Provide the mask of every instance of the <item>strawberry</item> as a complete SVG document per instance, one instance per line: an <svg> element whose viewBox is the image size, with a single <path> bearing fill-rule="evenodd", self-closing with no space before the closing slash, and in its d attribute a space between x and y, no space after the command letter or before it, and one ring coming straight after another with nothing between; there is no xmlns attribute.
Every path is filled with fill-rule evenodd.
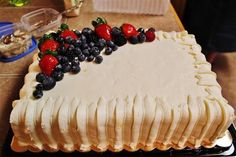
<svg viewBox="0 0 236 157"><path fill-rule="evenodd" d="M155 37L155 32L151 31L146 31L145 33L146 37L146 41L149 42L150 42L154 41L156 36Z"/></svg>
<svg viewBox="0 0 236 157"><path fill-rule="evenodd" d="M121 27L122 31L124 34L126 38L128 38L132 36L137 36L139 33L133 25L126 23L124 23Z"/></svg>
<svg viewBox="0 0 236 157"><path fill-rule="evenodd" d="M102 18L99 17L95 20L97 21L92 21L92 24L95 28L95 33L96 33L98 37L105 39L106 41L110 41L111 39L111 27L108 25L106 20Z"/></svg>
<svg viewBox="0 0 236 157"><path fill-rule="evenodd" d="M64 38L65 40L65 38L70 36L72 39L77 39L78 38L76 34L72 31L68 29L66 29L62 31L60 35L60 37Z"/></svg>
<svg viewBox="0 0 236 157"><path fill-rule="evenodd" d="M54 55L46 54L48 55L43 56L39 62L39 65L43 73L47 75L48 76L49 76L53 73L52 72L54 69L58 64L59 63L56 57L52 56Z"/></svg>
<svg viewBox="0 0 236 157"><path fill-rule="evenodd" d="M40 51L42 52L46 52L48 50L52 51L56 51L59 46L59 43L56 41L52 39L48 39L44 41L40 46Z"/></svg>

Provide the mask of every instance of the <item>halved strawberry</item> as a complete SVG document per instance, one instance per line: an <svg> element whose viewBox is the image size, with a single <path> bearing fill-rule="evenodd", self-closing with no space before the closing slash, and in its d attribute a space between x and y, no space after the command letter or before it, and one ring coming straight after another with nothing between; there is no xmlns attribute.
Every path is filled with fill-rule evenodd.
<svg viewBox="0 0 236 157"><path fill-rule="evenodd" d="M78 38L76 34L72 31L68 29L66 29L62 31L60 35L60 37L64 38L65 40L65 38L70 36L72 39L77 39Z"/></svg>
<svg viewBox="0 0 236 157"><path fill-rule="evenodd" d="M92 21L92 24L95 28L95 33L96 33L98 37L105 39L106 41L110 41L111 39L111 27L108 25L106 20L102 18L99 17L95 20L97 21Z"/></svg>
<svg viewBox="0 0 236 157"><path fill-rule="evenodd" d="M139 33L133 25L126 23L124 23L121 27L122 31L124 34L126 38L128 38L132 36L137 36Z"/></svg>
<svg viewBox="0 0 236 157"><path fill-rule="evenodd" d="M59 43L53 39L48 39L44 41L40 46L40 51L42 52L46 52L48 50L52 51L56 51L59 46Z"/></svg>
<svg viewBox="0 0 236 157"><path fill-rule="evenodd" d="M39 65L43 73L47 75L48 76L50 76L55 67L57 66L59 62L58 62L57 58L50 54L46 54L48 55L43 56L39 62Z"/></svg>

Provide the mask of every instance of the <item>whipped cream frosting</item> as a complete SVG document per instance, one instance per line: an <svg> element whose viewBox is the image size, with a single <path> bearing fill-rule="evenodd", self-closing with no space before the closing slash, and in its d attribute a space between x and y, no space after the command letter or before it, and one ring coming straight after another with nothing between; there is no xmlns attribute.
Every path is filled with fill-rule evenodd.
<svg viewBox="0 0 236 157"><path fill-rule="evenodd" d="M14 151L21 152L28 150L36 152L44 150L51 152L61 150L67 152L78 150L84 152L92 150L102 152L108 149L115 152L125 149L131 151L135 151L141 149L148 151L155 149L166 150L172 147L176 149L181 149L187 147L197 148L201 146L212 147L217 139L223 136L225 132L234 119L234 110L221 95L221 86L217 83L215 73L211 71L211 65L206 61L204 56L201 52L201 47L197 44L193 35L190 35L186 32L173 32L169 33L160 31L156 33L157 39L153 42L135 45L127 44L121 47L110 56L104 56L104 60L102 64L98 65L89 63L82 63L81 68L81 72L77 75L65 74L64 79L58 83L52 90L44 92L43 98L36 100L32 97L32 93L37 83L35 77L40 70L36 55L34 61L29 68L29 72L25 77L25 83L20 92L20 100L14 101L10 121L14 134L12 142L12 148Z"/></svg>

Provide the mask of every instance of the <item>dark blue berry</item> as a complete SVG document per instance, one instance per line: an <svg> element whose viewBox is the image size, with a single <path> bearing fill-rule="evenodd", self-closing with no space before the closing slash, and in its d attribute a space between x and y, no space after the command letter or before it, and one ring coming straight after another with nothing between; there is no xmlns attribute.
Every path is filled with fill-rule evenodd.
<svg viewBox="0 0 236 157"><path fill-rule="evenodd" d="M38 99L42 97L43 95L43 94L42 90L36 90L38 89L34 90L33 94L34 98Z"/></svg>
<svg viewBox="0 0 236 157"><path fill-rule="evenodd" d="M113 48L115 45L113 41L107 41L106 43L108 47L109 47Z"/></svg>
<svg viewBox="0 0 236 157"><path fill-rule="evenodd" d="M82 44L85 44L87 41L86 37L83 35L81 35L81 40Z"/></svg>
<svg viewBox="0 0 236 157"><path fill-rule="evenodd" d="M42 82L43 88L43 90L49 90L55 87L56 83L56 81L51 77L49 77Z"/></svg>
<svg viewBox="0 0 236 157"><path fill-rule="evenodd" d="M139 43L142 43L146 41L146 37L145 33L140 33L138 36Z"/></svg>
<svg viewBox="0 0 236 157"><path fill-rule="evenodd" d="M82 53L81 49L78 47L77 46L74 50L74 54L77 56L81 55Z"/></svg>
<svg viewBox="0 0 236 157"><path fill-rule="evenodd" d="M119 48L118 47L116 44L113 48L112 46L112 50L115 51Z"/></svg>
<svg viewBox="0 0 236 157"><path fill-rule="evenodd" d="M80 64L78 57L75 57L71 62L72 66L73 65L79 64L78 65Z"/></svg>
<svg viewBox="0 0 236 157"><path fill-rule="evenodd" d="M95 46L95 43L93 42L91 42L87 45L91 48Z"/></svg>
<svg viewBox="0 0 236 157"><path fill-rule="evenodd" d="M40 82L39 84L37 84L35 88L38 90L41 90L42 92L43 88L43 86Z"/></svg>
<svg viewBox="0 0 236 157"><path fill-rule="evenodd" d="M87 43L85 43L81 45L81 49L87 49L89 47Z"/></svg>
<svg viewBox="0 0 236 157"><path fill-rule="evenodd" d="M58 54L57 58L60 64L61 62L61 64L69 62L68 58L65 56L59 56Z"/></svg>
<svg viewBox="0 0 236 157"><path fill-rule="evenodd" d="M68 45L70 46L66 49L69 51L73 51L75 47L73 46L75 45Z"/></svg>
<svg viewBox="0 0 236 157"><path fill-rule="evenodd" d="M104 53L107 55L108 55L112 54L112 50L113 51L111 47L108 47L106 48Z"/></svg>
<svg viewBox="0 0 236 157"><path fill-rule="evenodd" d="M72 66L68 63L64 63L66 64L62 64L62 71L65 73L70 71L71 67Z"/></svg>
<svg viewBox="0 0 236 157"><path fill-rule="evenodd" d="M99 55L100 56L95 57L95 63L99 64L102 63L103 59L103 57Z"/></svg>
<svg viewBox="0 0 236 157"><path fill-rule="evenodd" d="M61 71L56 71L54 70L52 74L52 77L57 81L59 81L63 79L64 75L65 74Z"/></svg>
<svg viewBox="0 0 236 157"><path fill-rule="evenodd" d="M102 38L101 38L97 41L100 43L104 44L105 45L106 44L106 40Z"/></svg>
<svg viewBox="0 0 236 157"><path fill-rule="evenodd" d="M129 38L129 42L132 44L137 44L139 41L137 36L132 36Z"/></svg>
<svg viewBox="0 0 236 157"><path fill-rule="evenodd" d="M138 32L143 33L145 33L145 30L143 28L140 28L139 27Z"/></svg>
<svg viewBox="0 0 236 157"><path fill-rule="evenodd" d="M111 31L111 35L113 36L117 36L121 34L122 33L121 29L117 27L113 27Z"/></svg>
<svg viewBox="0 0 236 157"><path fill-rule="evenodd" d="M89 49L84 49L82 52L83 55L87 57L88 56L90 55Z"/></svg>
<svg viewBox="0 0 236 157"><path fill-rule="evenodd" d="M59 46L57 50L59 54L64 55L66 51L66 50L65 46L61 45L62 46Z"/></svg>
<svg viewBox="0 0 236 157"><path fill-rule="evenodd" d="M118 36L117 36L113 39L114 43L118 46L122 46L126 44L127 42L127 40L123 34L122 34Z"/></svg>
<svg viewBox="0 0 236 157"><path fill-rule="evenodd" d="M71 70L71 72L75 74L79 73L81 69L79 65L78 64L76 65L72 65Z"/></svg>
<svg viewBox="0 0 236 157"><path fill-rule="evenodd" d="M56 40L57 41L60 43L63 43L64 42L64 38L60 37L57 37Z"/></svg>
<svg viewBox="0 0 236 157"><path fill-rule="evenodd" d="M148 29L148 31L155 32L155 29L152 27Z"/></svg>
<svg viewBox="0 0 236 157"><path fill-rule="evenodd" d="M86 35L91 35L93 32L94 31L90 28L83 28L82 33L83 35L88 36Z"/></svg>
<svg viewBox="0 0 236 157"><path fill-rule="evenodd" d="M74 32L79 38L81 36L81 32L79 30L75 30Z"/></svg>
<svg viewBox="0 0 236 157"><path fill-rule="evenodd" d="M100 54L100 49L99 51L98 47L93 47L90 49L90 53L94 56L96 56Z"/></svg>
<svg viewBox="0 0 236 157"><path fill-rule="evenodd" d="M78 56L78 60L81 62L82 62L86 59L85 55L82 54Z"/></svg>
<svg viewBox="0 0 236 157"><path fill-rule="evenodd" d="M82 41L79 39L77 39L73 41L73 45L76 47L80 47L82 45Z"/></svg>
<svg viewBox="0 0 236 157"><path fill-rule="evenodd" d="M89 62L93 61L94 60L94 56L93 55L89 55L91 56L88 56L86 60Z"/></svg>
<svg viewBox="0 0 236 157"><path fill-rule="evenodd" d="M54 68L54 71L62 71L62 66L63 65L59 64Z"/></svg>
<svg viewBox="0 0 236 157"><path fill-rule="evenodd" d="M42 73L38 73L36 76L36 81L41 83L49 76L46 76L46 75Z"/></svg>

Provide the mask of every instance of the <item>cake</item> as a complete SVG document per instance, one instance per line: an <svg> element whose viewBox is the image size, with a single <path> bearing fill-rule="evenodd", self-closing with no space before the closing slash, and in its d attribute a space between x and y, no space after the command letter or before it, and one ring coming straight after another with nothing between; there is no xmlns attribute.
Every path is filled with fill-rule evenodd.
<svg viewBox="0 0 236 157"><path fill-rule="evenodd" d="M211 71L211 66L201 52L201 48L196 42L194 35L190 35L186 31L180 32L169 32L156 31L152 28L145 32L142 28L137 32L131 24L122 25L121 30L117 27L113 29L104 24L104 28L106 28L117 46L111 47L112 42L106 41L107 45L95 59L91 59L87 55L87 62L81 62L74 71L66 73L57 80L62 80L44 90L42 96L38 82L40 82L39 75L45 70L41 60L35 54L33 63L29 67L29 71L25 78L25 82L20 92L20 99L13 102L13 109L10 117L10 121L14 136L12 140L11 148L17 152L23 152L29 150L33 152L38 152L44 150L50 152L62 151L67 152L77 151L86 152L91 150L101 152L109 150L114 152L118 152L123 150L134 151L141 149L147 151L155 149L166 150L170 148L181 149L188 147L195 149L201 146L208 148L213 147L216 140L222 137L234 119L234 110L221 95L221 88L216 79L216 74ZM83 38L79 31L69 31L70 39L77 36L82 40ZM82 33L104 31L96 26L95 31L85 28ZM99 32L94 35L107 39L106 34ZM129 42L120 42L121 36L127 37ZM55 72L62 59L58 57L57 67L53 67ZM121 33L117 40L113 37L117 32ZM60 37L64 37L63 31L59 31ZM126 27L133 30L127 34ZM47 71L44 74L55 76ZM45 50L39 45L41 53ZM113 52L108 53L110 46ZM66 37L65 42L71 43ZM68 29L64 24L63 29ZM54 37L56 33L51 33ZM61 39L56 38L57 42ZM88 63L93 60L96 62Z"/></svg>

